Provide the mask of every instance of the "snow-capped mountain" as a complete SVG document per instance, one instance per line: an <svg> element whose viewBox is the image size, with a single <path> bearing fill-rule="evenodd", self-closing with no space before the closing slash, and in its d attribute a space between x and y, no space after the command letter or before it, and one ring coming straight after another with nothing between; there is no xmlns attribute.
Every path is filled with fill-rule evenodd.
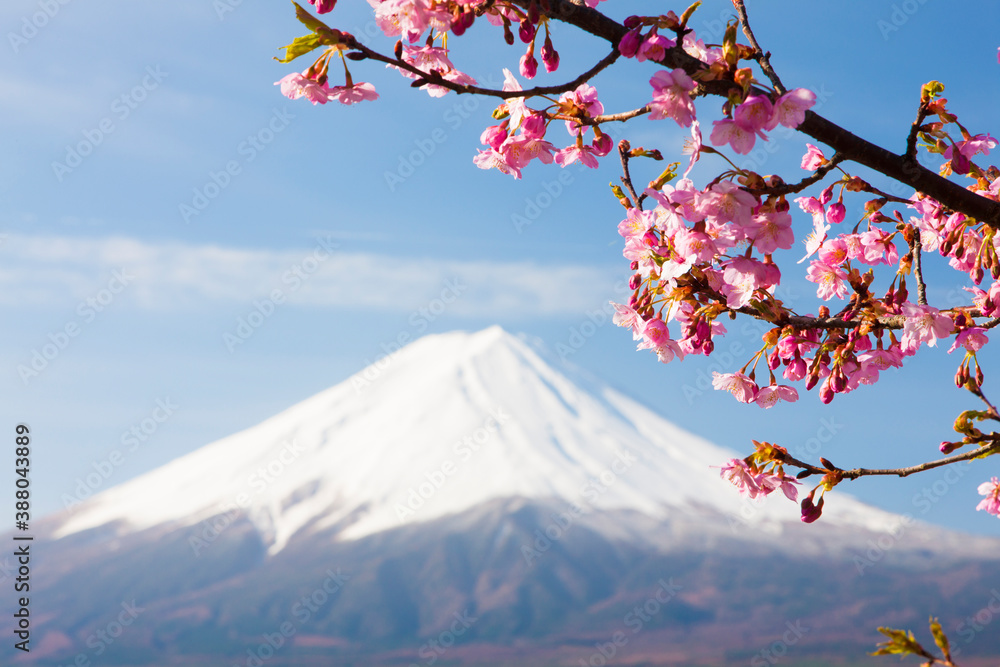
<svg viewBox="0 0 1000 667"><path fill-rule="evenodd" d="M91 500L56 530L56 538L117 521L120 530L133 531L167 523L190 524L235 507L245 510L275 554L297 534L340 525L339 539L356 539L389 529L451 515L499 498L557 499L589 511L630 509L657 520L714 510L723 516L748 515L749 521L770 523L770 531L797 520L797 509L784 499L761 503L746 513L747 502L720 478L718 467L736 454L682 430L622 394L592 381L587 389L553 368L525 341L496 326L474 334L454 333L427 337L345 381L249 429L216 442ZM823 519L876 531L888 531L900 522L897 517L839 495Z"/></svg>
<svg viewBox="0 0 1000 667"><path fill-rule="evenodd" d="M545 351L494 326L481 332L427 336L337 385L245 431L229 436L38 523L32 571L33 615L37 644L30 656L0 645L0 664L71 662L100 657L102 664L252 665L268 652L267 666L433 664L445 656L428 648L459 619L474 619L445 658L455 664L577 665L625 627L631 633L607 664L728 664L747 661L797 620L825 631L795 640L800 657L841 656L848 645L860 656L877 641L869 630L880 624L915 625L931 614L957 618L976 612L982 593L1000 585L1000 541L950 532L867 506L839 492L818 526L800 523L797 506L781 497L749 502L720 478L718 467L737 454L683 431L645 407L583 373L548 362ZM126 608L144 610L114 643L95 639ZM977 648L1000 656L1000 640L981 636ZM648 619L633 614L657 606ZM14 630L10 615L0 633Z"/></svg>

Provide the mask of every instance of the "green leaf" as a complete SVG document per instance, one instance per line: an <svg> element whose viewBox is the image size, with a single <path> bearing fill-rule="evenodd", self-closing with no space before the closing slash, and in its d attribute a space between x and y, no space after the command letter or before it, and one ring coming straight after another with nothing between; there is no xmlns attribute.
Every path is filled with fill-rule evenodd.
<svg viewBox="0 0 1000 667"><path fill-rule="evenodd" d="M871 654L874 656L881 655L900 654L904 655L913 654L924 656L928 655L926 651L915 639L912 632L881 627L877 630L887 637L888 641L880 643L877 651Z"/></svg>
<svg viewBox="0 0 1000 667"><path fill-rule="evenodd" d="M331 29L326 24L314 16L293 0L292 4L295 6L297 19L313 32L322 32L324 29L328 31Z"/></svg>
<svg viewBox="0 0 1000 667"><path fill-rule="evenodd" d="M297 38L290 44L282 48L286 49L284 58L274 58L279 62L284 63L288 63L302 55L310 52L323 45L323 39L317 34L314 33Z"/></svg>
<svg viewBox="0 0 1000 667"><path fill-rule="evenodd" d="M936 644L941 650L945 659L949 662L951 662L950 646L949 641L937 619L932 617L930 620L930 628Z"/></svg>

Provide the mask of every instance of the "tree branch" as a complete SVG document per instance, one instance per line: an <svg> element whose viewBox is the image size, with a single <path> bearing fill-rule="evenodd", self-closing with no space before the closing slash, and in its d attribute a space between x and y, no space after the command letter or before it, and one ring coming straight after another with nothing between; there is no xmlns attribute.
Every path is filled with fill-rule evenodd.
<svg viewBox="0 0 1000 667"><path fill-rule="evenodd" d="M472 85L459 84L446 80L436 71L426 72L409 64L402 60L387 56L371 49L353 38L347 42L350 48L361 52L369 59L384 63L407 71L425 80L425 83L441 86L460 94L472 94L496 97L504 99L542 95L556 95L573 90L588 81L613 63L621 56L615 48L593 67L571 81L559 85L535 87L519 91L496 90Z"/></svg>
<svg viewBox="0 0 1000 667"><path fill-rule="evenodd" d="M890 469L874 469L858 468L850 470L835 470L842 478L852 480L867 476L891 476L906 477L913 474L972 459L1000 452L1000 436L993 434L992 439L992 444L963 453L909 467ZM784 455L780 461L809 471L815 474L825 474L833 471L798 460L790 455Z"/></svg>
<svg viewBox="0 0 1000 667"><path fill-rule="evenodd" d="M743 0L732 0L733 4L737 11L740 23L744 33L751 45L755 50L754 58L758 63L764 73L772 83L778 95L782 95L787 92L779 77L772 67L769 60L770 52L766 52L761 48L754 35L750 27L748 16Z"/></svg>
<svg viewBox="0 0 1000 667"><path fill-rule="evenodd" d="M797 130L843 154L845 159L859 163L926 194L950 209L967 215L1000 230L1000 203L978 195L924 167L916 160L905 155L897 155L857 136L812 111L808 111L804 121ZM550 9L546 12L549 17L565 22L606 41L616 48L627 31L624 26L594 9L589 8L580 0L547 0ZM673 68L680 67L691 75L705 68L703 63L685 52L679 46L668 50L658 64ZM732 81L711 81L701 83L699 88L709 94L726 98L733 85ZM509 0L514 4L526 8L534 0ZM768 91L754 90L757 94L767 95Z"/></svg>

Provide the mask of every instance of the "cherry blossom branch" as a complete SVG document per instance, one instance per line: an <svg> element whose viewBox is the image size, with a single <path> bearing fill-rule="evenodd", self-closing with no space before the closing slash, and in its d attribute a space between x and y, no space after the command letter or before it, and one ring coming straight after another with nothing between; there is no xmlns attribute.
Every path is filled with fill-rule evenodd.
<svg viewBox="0 0 1000 667"><path fill-rule="evenodd" d="M919 130L924 120L928 114L928 102L922 99L916 118L912 124L907 139L906 146L906 150L904 154L905 158L916 163L917 157L916 153L917 147L917 141Z"/></svg>
<svg viewBox="0 0 1000 667"><path fill-rule="evenodd" d="M806 470L814 474L824 475L835 471L840 478L852 480L867 476L892 476L903 477L952 464L994 454L1000 452L1000 435L992 434L990 438L992 444L959 454L909 467L890 469L877 469L857 468L850 470L832 469L820 467L799 460L787 454L782 456L781 462Z"/></svg>
<svg viewBox="0 0 1000 667"><path fill-rule="evenodd" d="M431 84L445 88L460 94L472 94L496 97L504 99L542 95L557 95L572 90L585 83L612 64L621 56L615 48L593 67L567 83L550 86L541 86L518 91L497 90L471 85L459 84L446 80L436 71L426 72L404 61L400 58L390 57L373 50L351 37L346 43L352 49L360 52L369 59L388 64L407 71L420 77L413 85Z"/></svg>
<svg viewBox="0 0 1000 667"><path fill-rule="evenodd" d="M583 124L594 125L607 122L624 122L631 119L651 112L651 108L647 105L640 108L625 112L614 114L607 114L601 115L591 118L578 118Z"/></svg>
<svg viewBox="0 0 1000 667"><path fill-rule="evenodd" d="M919 230L915 230L910 243L910 247L913 258L912 263L914 276L917 282L918 302L919 305L927 305L926 288L922 272L922 248Z"/></svg>
<svg viewBox="0 0 1000 667"><path fill-rule="evenodd" d="M629 152L631 148L630 143L626 140L621 140L618 145L623 173L621 180L632 197L632 199L637 209L642 210L642 200L634 189L629 170Z"/></svg>
<svg viewBox="0 0 1000 667"><path fill-rule="evenodd" d="M818 317L794 315L782 315L776 319L769 319L763 312L748 306L744 306L730 311L750 316L777 326L791 326L798 330L815 329L853 329L866 324L872 325L872 320L845 320L835 316L825 317ZM885 330L899 330L903 328L905 323L905 317L901 315L879 317L875 322L877 328Z"/></svg>
<svg viewBox="0 0 1000 667"><path fill-rule="evenodd" d="M846 159L861 164L928 195L953 211L961 212L1000 231L1000 203L978 195L928 169L905 155L898 155L857 136L814 112L807 110L804 122L798 126L797 130L831 147ZM616 48L627 31L623 25L596 10L571 0L547 0L549 5L548 16L566 23L607 41ZM704 68L704 63L684 52L682 48L676 47L667 50L657 63L672 68L683 68L690 76ZM730 80L701 82L699 88L707 93L726 98L733 84ZM535 0L508 0L513 4L526 8ZM755 90L755 94L768 95L768 91Z"/></svg>
<svg viewBox="0 0 1000 667"><path fill-rule="evenodd" d="M754 35L750 26L747 12L743 0L732 0L734 6L737 11L740 23L744 33L755 51L753 57L764 73L772 83L776 91L779 95L783 95L787 91L769 62L770 52L766 52L761 48Z"/></svg>
<svg viewBox="0 0 1000 667"><path fill-rule="evenodd" d="M811 176L807 177L795 184L785 184L763 188L745 189L752 194L759 195L784 195L797 193L820 181L841 162L846 158L839 153L835 153L832 157L829 162L819 167Z"/></svg>

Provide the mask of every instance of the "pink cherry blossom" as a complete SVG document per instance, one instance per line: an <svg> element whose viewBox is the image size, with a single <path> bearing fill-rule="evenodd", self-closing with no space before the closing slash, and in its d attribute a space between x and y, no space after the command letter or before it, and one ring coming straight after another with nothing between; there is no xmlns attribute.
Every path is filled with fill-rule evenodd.
<svg viewBox="0 0 1000 667"><path fill-rule="evenodd" d="M807 153L803 156L801 164L802 169L814 171L827 162L826 158L821 150L815 146L807 143Z"/></svg>
<svg viewBox="0 0 1000 667"><path fill-rule="evenodd" d="M351 105L362 101L378 99L379 96L371 83L361 82L348 86L337 86L330 89L330 100L335 99L344 104Z"/></svg>
<svg viewBox="0 0 1000 667"><path fill-rule="evenodd" d="M273 85L280 85L281 93L290 99L305 97L314 104L324 104L330 100L330 91L326 83L320 84L315 81L304 76L300 73L294 72L284 77Z"/></svg>
<svg viewBox="0 0 1000 667"><path fill-rule="evenodd" d="M792 217L787 211L768 211L753 217L759 225L756 235L752 238L755 249L764 254L771 254L777 249L790 249L794 242L794 234L792 230Z"/></svg>
<svg viewBox="0 0 1000 667"><path fill-rule="evenodd" d="M743 226L752 226L752 213L758 202L755 197L730 181L722 181L712 186L698 201L698 208L704 216L718 222L731 221Z"/></svg>
<svg viewBox="0 0 1000 667"><path fill-rule="evenodd" d="M835 296L841 299L847 298L847 286L845 282L849 276L839 267L827 265L821 261L814 260L810 264L807 274L807 280L817 283L817 296L824 300L829 300Z"/></svg>
<svg viewBox="0 0 1000 667"><path fill-rule="evenodd" d="M700 158L702 147L702 135L700 129L700 123L695 119L691 122L692 132L691 139L685 140L682 154L689 154L690 158L687 166L682 178L686 179L694 165Z"/></svg>
<svg viewBox="0 0 1000 667"><path fill-rule="evenodd" d="M797 501L798 487L801 483L793 478L783 474L779 475L762 473L757 479L758 485L764 495L768 495L774 491L780 489L785 496L793 502Z"/></svg>
<svg viewBox="0 0 1000 667"><path fill-rule="evenodd" d="M778 123L791 128L796 128L805 120L805 112L815 104L816 97L813 92L802 88L797 88L781 96L774 105L774 115Z"/></svg>
<svg viewBox="0 0 1000 667"><path fill-rule="evenodd" d="M756 136L754 132L746 129L733 120L726 119L719 121L713 121L713 129L710 135L710 140L712 144L717 146L730 144L735 152L743 155L748 154L754 145Z"/></svg>
<svg viewBox="0 0 1000 667"><path fill-rule="evenodd" d="M598 99L598 92L596 88L587 84L582 84L574 90L562 94L558 100L560 105L566 107L575 107L582 110L586 115L592 117L600 115L605 111L603 105ZM577 136L579 124L573 121L566 120L566 127L569 134L573 136Z"/></svg>
<svg viewBox="0 0 1000 667"><path fill-rule="evenodd" d="M681 126L686 127L690 126L695 117L695 109L689 94L697 85L682 69L678 68L670 72L664 70L658 72L650 79L650 83L654 89L653 98L649 104L651 111L649 117L652 121L671 117ZM700 144L700 131L698 137Z"/></svg>
<svg viewBox="0 0 1000 667"><path fill-rule="evenodd" d="M636 60L641 63L647 59L658 63L665 56L666 50L675 46L675 42L667 37L657 34L655 27L639 47L636 53Z"/></svg>
<svg viewBox="0 0 1000 667"><path fill-rule="evenodd" d="M754 401L760 408L767 409L772 407L780 400L790 402L794 402L798 400L798 393L793 387L785 385L770 385L759 390ZM796 500L792 496L791 500Z"/></svg>
<svg viewBox="0 0 1000 667"><path fill-rule="evenodd" d="M975 353L988 343L988 339L984 329L976 327L970 327L959 332L948 351L949 355L961 346L971 353Z"/></svg>
<svg viewBox="0 0 1000 667"><path fill-rule="evenodd" d="M814 198L799 198L795 201L805 210L812 213L814 226L813 230L810 234L804 241L806 248L806 255L797 263L802 263L818 251L827 238L827 233L830 228L824 221L824 215L822 205Z"/></svg>
<svg viewBox="0 0 1000 667"><path fill-rule="evenodd" d="M725 465L721 467L720 476L728 481L738 488L741 494L752 499L761 495L761 490L757 482L757 476L753 474L749 466L744 460L735 458L729 460Z"/></svg>
<svg viewBox="0 0 1000 667"><path fill-rule="evenodd" d="M645 326L644 322L635 310L628 305L624 305L613 302L608 302L614 307L613 323L620 327L632 329L634 340L638 340L642 337L642 332Z"/></svg>
<svg viewBox="0 0 1000 667"><path fill-rule="evenodd" d="M939 310L931 306L913 304L907 301L902 306L902 313L905 317L903 334L901 340L903 347L914 351L922 341L931 347L936 346L937 341L950 335L954 329L954 323L950 317L941 314Z"/></svg>
<svg viewBox="0 0 1000 667"><path fill-rule="evenodd" d="M980 484L977 490L980 495L987 496L977 505L976 509L988 512L1000 518L1000 480L994 476L991 481Z"/></svg>
<svg viewBox="0 0 1000 667"><path fill-rule="evenodd" d="M771 130L776 126L777 120L770 100L762 95L752 95L747 97L745 101L736 107L733 116L734 121L747 131L758 133L764 130Z"/></svg>
<svg viewBox="0 0 1000 667"><path fill-rule="evenodd" d="M741 372L723 374L713 370L713 387L717 390L724 390L730 392L739 402L746 403L750 403L754 401L758 392L758 388L755 382Z"/></svg>
<svg viewBox="0 0 1000 667"><path fill-rule="evenodd" d="M598 161L594 155L595 151L591 146L574 144L558 151L554 155L554 161L561 166L565 167L579 160L583 164L591 168L598 168Z"/></svg>

